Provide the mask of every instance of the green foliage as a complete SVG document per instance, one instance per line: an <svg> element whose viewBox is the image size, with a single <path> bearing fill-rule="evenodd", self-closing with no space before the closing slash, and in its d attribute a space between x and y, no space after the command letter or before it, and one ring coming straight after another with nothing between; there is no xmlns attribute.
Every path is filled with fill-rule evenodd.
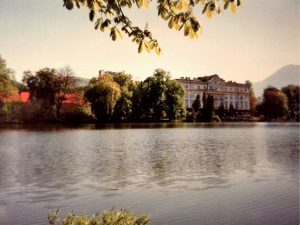
<svg viewBox="0 0 300 225"><path fill-rule="evenodd" d="M118 36L122 39L123 38L122 33L125 33L128 37L132 37L132 41L138 43L138 52L141 53L145 49L149 54L154 48L158 56L161 52L161 49L156 39L152 38L152 34L148 29L148 25L143 29L141 29L137 26L133 26L131 20L124 13L124 7L131 8L133 4L139 8L144 7L149 8L150 2L149 0L64 0L64 6L69 10L73 10L74 4L79 8L85 5L89 10L89 20L94 21L95 19L95 30L100 29L103 33L107 27L110 32L110 36L114 42ZM175 0L177 1L169 0L158 0L157 3L158 16L162 18L163 20L168 21L168 26L170 29L183 30L184 35L190 37L191 39L195 37L198 38L198 34L202 34L202 26L193 14L193 9L200 1L203 7L202 14L206 13L207 17L210 18L217 13L222 12L221 6L217 5L218 0ZM241 0L223 0L225 11L230 6L232 13L236 13L236 6L242 5Z"/></svg>
<svg viewBox="0 0 300 225"><path fill-rule="evenodd" d="M269 87L264 90L263 98L264 96L263 102L257 106L257 110L259 114L263 115L267 120L276 119L282 117L286 115L288 111L287 99L286 95L274 87Z"/></svg>
<svg viewBox="0 0 300 225"><path fill-rule="evenodd" d="M200 121L203 122L211 122L214 115L214 100L213 96L209 94L207 98L206 95L206 94L204 91L202 99L203 103L203 107L201 111L202 116Z"/></svg>
<svg viewBox="0 0 300 225"><path fill-rule="evenodd" d="M104 74L96 78L92 78L89 84L85 93L85 96L91 104L92 111L100 122L109 122L113 115L114 108L121 95L121 91L120 86L117 82L114 81L112 76L108 74Z"/></svg>
<svg viewBox="0 0 300 225"><path fill-rule="evenodd" d="M132 97L135 84L131 81L128 75L121 73L120 73L113 77L113 78L115 82L117 82L120 86L121 91L121 95L117 102L116 103L114 110L113 119L115 121L122 121L127 120L130 118L132 111Z"/></svg>
<svg viewBox="0 0 300 225"><path fill-rule="evenodd" d="M282 88L282 92L287 96L288 104L288 112L290 119L294 119L297 121L299 121L299 98L300 94L299 91L300 87L295 85L289 85L287 86Z"/></svg>
<svg viewBox="0 0 300 225"><path fill-rule="evenodd" d="M67 214L65 219L62 222L63 225L105 225L126 225L124 224L133 225L145 225L149 223L150 219L147 213L144 213L143 215L136 217L136 215L132 213L129 212L129 210L117 209L112 208L109 212L104 210L101 216L98 212L97 214L90 217L86 216L87 212L85 212L82 214L77 216L72 212ZM50 224L60 224L59 222L60 218L58 216L60 209L59 207L56 212L48 212L48 220Z"/></svg>
<svg viewBox="0 0 300 225"><path fill-rule="evenodd" d="M168 117L171 121L184 118L186 113L184 105L185 90L182 85L182 84L174 80L170 80L169 74L165 71L161 69L156 69L152 77L148 77L146 80L139 83L134 90L132 100L133 105L132 108L132 120L143 120L158 121L166 117Z"/></svg>
<svg viewBox="0 0 300 225"><path fill-rule="evenodd" d="M228 115L229 117L233 117L235 114L235 110L232 104L233 103L230 103L229 112L228 110Z"/></svg>
<svg viewBox="0 0 300 225"><path fill-rule="evenodd" d="M219 118L223 118L225 114L225 110L224 107L223 102L222 102L217 111L217 116L218 114Z"/></svg>
<svg viewBox="0 0 300 225"><path fill-rule="evenodd" d="M7 69L6 61L0 56L0 98L7 98L12 95L17 91L17 89L12 83L12 81L10 77L14 75L14 71L12 69L8 68Z"/></svg>
<svg viewBox="0 0 300 225"><path fill-rule="evenodd" d="M200 108L201 103L200 100L200 95L197 95L195 101L193 102L192 107L196 113L197 112L198 112Z"/></svg>
<svg viewBox="0 0 300 225"><path fill-rule="evenodd" d="M221 122L221 120L218 115L214 115L216 116L212 116L212 122Z"/></svg>

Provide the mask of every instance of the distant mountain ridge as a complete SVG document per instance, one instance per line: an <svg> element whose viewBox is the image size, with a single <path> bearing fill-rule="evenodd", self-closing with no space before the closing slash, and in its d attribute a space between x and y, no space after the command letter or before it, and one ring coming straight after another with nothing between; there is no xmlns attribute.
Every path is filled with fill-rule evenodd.
<svg viewBox="0 0 300 225"><path fill-rule="evenodd" d="M283 67L278 70L270 76L263 80L258 82L253 83L253 87L256 97L262 97L263 93L263 91L268 85L273 86L279 89L286 86L290 84L295 85L300 85L299 79L300 69L300 65L294 65L290 64Z"/></svg>

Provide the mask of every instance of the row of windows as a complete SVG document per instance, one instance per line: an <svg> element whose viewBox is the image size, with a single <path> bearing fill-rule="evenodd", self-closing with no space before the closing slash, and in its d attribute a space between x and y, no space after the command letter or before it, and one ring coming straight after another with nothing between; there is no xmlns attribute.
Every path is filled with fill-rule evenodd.
<svg viewBox="0 0 300 225"><path fill-rule="evenodd" d="M220 89L220 90L229 91L239 91L243 92L243 91L247 92L248 89L246 88L230 87L223 87L221 88ZM191 85L191 88L201 90L199 89L204 89L204 91L207 87L207 85ZM189 88L189 85L187 84L182 85L186 88ZM208 88L209 89L213 89L213 87L209 85Z"/></svg>

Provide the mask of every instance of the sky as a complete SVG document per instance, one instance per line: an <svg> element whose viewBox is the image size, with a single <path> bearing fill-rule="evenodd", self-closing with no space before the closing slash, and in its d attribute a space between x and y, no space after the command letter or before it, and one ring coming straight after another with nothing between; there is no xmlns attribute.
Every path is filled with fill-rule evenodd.
<svg viewBox="0 0 300 225"><path fill-rule="evenodd" d="M173 79L183 77L196 77L217 74L226 81L230 80L243 83L247 80L254 82L263 80L285 65L294 64L299 65L299 36L300 23L299 12L299 0L242 0L244 8L239 7L234 15L229 9L209 19L202 12L202 4L197 5L192 11L203 27L203 35L193 39L184 36L183 32L168 28L167 22L157 16L156 1L152 1L148 10L144 6L140 9L134 6L130 10L126 10L125 14L132 19L133 24L139 26L143 29L148 21L148 29L152 32L153 38L157 39L162 50L161 55L157 55L154 50L148 54L145 50L138 54L138 45L134 43L123 33L123 39L111 40L109 32L103 32L94 29L94 23L89 20L89 12L86 7L80 8L75 7L70 11L63 7L63 0L0 0L0 55L7 61L7 66L15 71L15 76L18 81L22 80L23 72L30 70L34 72L46 67L59 69L67 65L73 68L76 76L86 78L97 77L100 70L120 72L124 70L126 74L130 74L142 81L153 74L156 69L160 68L170 72Z"/></svg>

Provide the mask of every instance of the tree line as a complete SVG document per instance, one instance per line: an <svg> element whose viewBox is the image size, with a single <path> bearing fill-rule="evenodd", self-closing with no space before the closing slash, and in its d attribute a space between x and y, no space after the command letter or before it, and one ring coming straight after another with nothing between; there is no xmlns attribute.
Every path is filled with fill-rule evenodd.
<svg viewBox="0 0 300 225"><path fill-rule="evenodd" d="M72 69L67 66L59 70L47 68L42 69L34 73L30 71L25 71L23 75L22 83L16 82L13 78L13 71L7 68L5 60L0 57L0 122L46 123L77 123L98 122L102 123L128 121L148 122L165 120L170 121L181 120L185 118L186 113L186 109L184 105L185 90L181 83L170 79L170 74L162 69L155 70L153 76L149 77L145 80L140 82L131 81L129 76L123 73L118 73L115 77L107 73L91 79L88 85L84 87L80 87L76 84L77 80ZM29 102L23 103L20 98L12 101L12 97L18 93L29 92ZM62 103L67 100L71 101L68 105Z"/></svg>
<svg viewBox="0 0 300 225"><path fill-rule="evenodd" d="M187 112L184 104L185 90L181 83L170 78L170 73L160 69L155 70L153 75L140 82L131 81L128 75L119 72L116 76L106 74L92 78L87 86L83 87L77 85L78 78L74 77L74 72L69 66L59 69L44 68L34 73L25 70L21 84L14 79L14 71L6 67L6 61L0 57L0 122L43 123L79 123L98 122L102 123L127 121L138 122L165 121L186 120L192 122L208 122L232 119L237 117L237 113L232 104L227 110L222 103L216 110L214 106L214 99L212 95L204 93L201 100L199 94L192 105L192 112ZM280 90L274 87L267 87L264 91L263 100L258 103L250 81L246 81L250 89L250 115L258 117L262 120L270 121L279 118L292 121L299 121L299 86L289 85ZM29 102L25 103L19 98L12 98L23 92L29 92ZM67 105L62 103L66 100L70 101Z"/></svg>

